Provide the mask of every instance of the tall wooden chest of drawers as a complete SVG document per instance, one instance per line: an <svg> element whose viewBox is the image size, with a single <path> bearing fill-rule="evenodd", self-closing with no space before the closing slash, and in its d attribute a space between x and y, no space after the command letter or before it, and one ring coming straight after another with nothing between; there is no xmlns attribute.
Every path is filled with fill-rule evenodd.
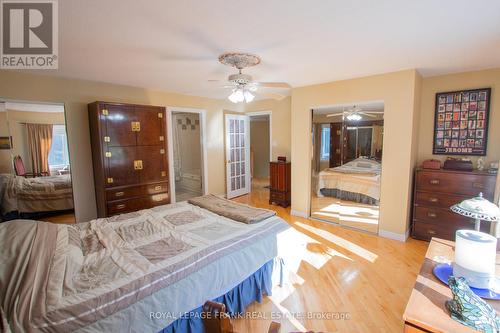
<svg viewBox="0 0 500 333"><path fill-rule="evenodd" d="M269 202L270 204L275 203L281 206L286 207L290 206L291 192L291 162L286 162L277 161L275 162L270 162L270 195Z"/></svg>
<svg viewBox="0 0 500 333"><path fill-rule="evenodd" d="M486 172L474 171L470 172L464 171L417 169L415 176L413 213L412 224L412 236L418 239L429 240L433 237L441 238L451 240L455 240L455 231L459 229L473 229L474 225L471 219L452 212L449 208L454 204L463 200L477 196L481 191L486 199L492 201L494 196L496 176ZM484 231L489 232L489 223L482 223L481 228Z"/></svg>
<svg viewBox="0 0 500 333"><path fill-rule="evenodd" d="M96 102L88 105L96 196L98 213L99 218L152 207L170 202L168 179L168 162L167 158L165 108L161 107L101 102Z"/></svg>

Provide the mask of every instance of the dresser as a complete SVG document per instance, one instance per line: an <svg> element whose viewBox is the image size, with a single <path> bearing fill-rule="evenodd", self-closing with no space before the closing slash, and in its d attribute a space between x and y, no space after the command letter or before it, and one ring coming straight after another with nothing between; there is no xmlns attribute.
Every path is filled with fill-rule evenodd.
<svg viewBox="0 0 500 333"><path fill-rule="evenodd" d="M481 191L486 199L492 201L494 196L496 176L486 172L476 171L469 172L464 171L417 169L416 171L414 185L412 229L412 236L418 239L429 240L433 237L438 237L443 239L454 240L455 236L455 231L459 229L473 229L474 225L471 219L454 213L450 210L451 206L465 199L477 196ZM484 231L489 232L489 223L482 223L481 228Z"/></svg>
<svg viewBox="0 0 500 333"><path fill-rule="evenodd" d="M286 162L276 161L274 162L270 162L270 194L269 203L271 204L275 203L283 207L288 207L291 202L291 162Z"/></svg>
<svg viewBox="0 0 500 333"><path fill-rule="evenodd" d="M158 205L170 203L168 180L168 158L166 142L166 127L165 108L161 107L103 102L95 102L88 105L89 123L90 128L94 176L98 215L102 217L149 208Z"/></svg>

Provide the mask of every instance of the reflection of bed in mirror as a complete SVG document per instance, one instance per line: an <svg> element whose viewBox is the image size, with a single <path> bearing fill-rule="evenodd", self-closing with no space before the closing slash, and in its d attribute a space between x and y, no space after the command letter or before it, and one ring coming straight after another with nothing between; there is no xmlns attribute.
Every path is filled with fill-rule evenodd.
<svg viewBox="0 0 500 333"><path fill-rule="evenodd" d="M21 218L33 218L56 222L75 222L72 184L66 130L64 108L63 104L52 104L15 101L0 101L0 137L10 137L10 143L0 150L0 219L4 221Z"/></svg>
<svg viewBox="0 0 500 333"><path fill-rule="evenodd" d="M344 200L354 201L354 202L373 205L378 205L380 198L380 181L381 165L377 160L361 157L338 167L325 169L320 172L318 176L317 197L332 197Z"/></svg>
<svg viewBox="0 0 500 333"><path fill-rule="evenodd" d="M3 193L0 193L2 205L1 206L3 216L9 219L20 217L34 217L38 214L50 212L68 211L73 209L73 201L72 186L70 174L51 176L46 176L29 178L8 174L0 175Z"/></svg>

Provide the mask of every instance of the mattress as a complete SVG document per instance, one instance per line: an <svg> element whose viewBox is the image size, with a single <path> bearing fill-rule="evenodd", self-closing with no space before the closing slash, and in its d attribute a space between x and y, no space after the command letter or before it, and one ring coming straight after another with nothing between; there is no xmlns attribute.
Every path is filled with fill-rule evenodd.
<svg viewBox="0 0 500 333"><path fill-rule="evenodd" d="M185 313L202 305L205 301L220 296L236 286L278 254L278 235L288 229L288 224L276 215L256 224L245 224L228 219L196 206L183 202L92 221L73 226L26 220L11 221L0 225L0 251L3 263L0 272L1 302L4 313L13 327L30 332L59 332L76 331L81 332L126 331L156 332L167 326Z"/></svg>

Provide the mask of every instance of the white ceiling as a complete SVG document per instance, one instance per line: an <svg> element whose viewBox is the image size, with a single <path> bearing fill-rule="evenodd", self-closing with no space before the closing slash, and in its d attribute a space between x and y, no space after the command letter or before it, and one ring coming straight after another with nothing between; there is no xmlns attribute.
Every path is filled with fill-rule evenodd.
<svg viewBox="0 0 500 333"><path fill-rule="evenodd" d="M66 0L59 1L60 69L45 74L115 83L218 98L226 97L228 93L207 83L207 79L224 79L235 70L217 63L217 56L226 51L243 51L257 54L263 59L261 64L245 71L259 81L286 81L294 87L413 68L417 68L423 76L495 67L500 67L500 0L360 0L356 1L334 0L299 1L271 0L244 1L240 0L147 0Z"/></svg>
<svg viewBox="0 0 500 333"><path fill-rule="evenodd" d="M0 101L0 112L4 112L8 110L22 111L27 112L32 112L59 113L64 112L64 105L60 104L36 103L19 102L9 101Z"/></svg>

